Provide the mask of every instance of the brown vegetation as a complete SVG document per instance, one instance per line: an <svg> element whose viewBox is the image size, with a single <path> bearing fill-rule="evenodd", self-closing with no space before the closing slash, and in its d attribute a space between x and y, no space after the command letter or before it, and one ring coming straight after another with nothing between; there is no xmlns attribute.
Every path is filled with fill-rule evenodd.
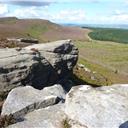
<svg viewBox="0 0 128 128"><path fill-rule="evenodd" d="M2 117L1 115L0 120L0 128L4 128L12 124L16 123L16 119L12 116L14 115L9 115L8 117L7 115Z"/></svg>
<svg viewBox="0 0 128 128"><path fill-rule="evenodd" d="M19 41L8 40L5 38L0 38L0 48L8 48L6 47L10 48L19 47L24 47L30 45L30 43L18 42Z"/></svg>
<svg viewBox="0 0 128 128"><path fill-rule="evenodd" d="M85 35L91 31L87 29L83 29L78 27L65 27L51 22L47 20L35 19L22 19L10 18L2 19L2 21L0 17L0 38L8 38L6 37L13 38L15 37L20 38L29 37L36 38L40 40L40 42L47 42L62 39L82 40L88 40L88 36Z"/></svg>

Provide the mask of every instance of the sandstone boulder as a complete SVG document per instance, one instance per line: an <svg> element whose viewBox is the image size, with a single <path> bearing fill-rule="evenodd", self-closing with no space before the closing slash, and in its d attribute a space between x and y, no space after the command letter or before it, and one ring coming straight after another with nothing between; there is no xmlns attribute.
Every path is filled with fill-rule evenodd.
<svg viewBox="0 0 128 128"><path fill-rule="evenodd" d="M4 49L0 49L0 87L1 91L5 91L13 88L17 86L26 85L30 85L36 88L41 89L45 87L47 85L52 85L63 79L68 76L69 73L71 72L77 61L78 55L78 50L73 44L70 40L62 40L60 41L43 44L37 44L33 45L23 48L19 48L7 49L9 48Z"/></svg>
<svg viewBox="0 0 128 128"><path fill-rule="evenodd" d="M88 128L127 128L128 126L128 85L119 85L107 86L103 87L93 88L90 86L82 85L84 86L81 86L73 87L66 97L66 107L65 111L69 119L70 119L76 122L80 122L78 123Z"/></svg>
<svg viewBox="0 0 128 128"><path fill-rule="evenodd" d="M46 128L127 128L128 126L128 85L116 85L100 87L94 88L88 85L84 85L73 87L70 91L66 96L66 102L64 103L59 102L59 104L55 104L58 102L55 102L57 97L61 100L65 96L65 92L61 86L60 85L57 85L49 87L42 89L44 90L37 90L29 86L24 87L20 87L18 88L11 91L7 99L4 104L2 114L5 115L11 113L10 110L13 112L14 117L19 120L18 118L22 115L24 115L21 121L9 126L9 128L19 128L30 127L35 128L39 127ZM20 96L24 93L23 97ZM29 113L23 113L27 111ZM34 105L36 107L33 107L33 103ZM15 94L13 91L15 90ZM9 104L9 100L10 98L10 102ZM14 111L17 110L17 112ZM26 109L21 109L24 108Z"/></svg>
<svg viewBox="0 0 128 128"><path fill-rule="evenodd" d="M30 86L20 87L18 87L12 90L9 94L4 104L3 105L2 111L1 115L4 116L4 115L8 115L12 114L15 118L20 118L18 117L23 116L28 113L37 109L44 108L55 104L59 102L60 101L64 102L63 101L65 97L65 92L62 87L61 85L53 85L55 86L47 87L46 87L42 90L38 90Z"/></svg>
<svg viewBox="0 0 128 128"><path fill-rule="evenodd" d="M63 121L64 121L66 116L65 117L64 110L64 105L62 104L58 105L57 105L49 107L42 109L36 110L30 113L25 116L24 121L18 123L13 125L11 125L7 128L64 128Z"/></svg>

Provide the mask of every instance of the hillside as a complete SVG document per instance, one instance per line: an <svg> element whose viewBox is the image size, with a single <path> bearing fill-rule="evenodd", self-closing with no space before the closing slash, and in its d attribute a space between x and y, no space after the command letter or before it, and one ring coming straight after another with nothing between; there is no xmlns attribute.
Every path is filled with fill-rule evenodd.
<svg viewBox="0 0 128 128"><path fill-rule="evenodd" d="M121 31L117 29L97 29L91 28L91 29L76 27L72 27L62 26L51 22L47 20L35 19L18 19L14 17L10 17L12 18L1 18L0 21L0 38L13 37L19 38L20 37L35 38L39 39L40 42L50 42L50 41L67 39L69 38L75 41L76 45L79 49L79 61L78 63L82 64L92 72L90 73L91 72L86 72L81 69L82 70L74 70L75 75L73 79L79 85L81 81L94 85L110 85L114 83L127 83L128 67L127 68L128 60L128 45L119 43L103 41L96 41L90 38L90 34L94 34L97 37L102 37L103 40L107 40L108 38L117 39L121 42L127 38L126 33L127 35L127 30L121 30ZM6 46L7 47L13 47L20 46L15 43L16 42L11 42L11 43L7 41L6 45L3 43L5 43L5 39L0 39L1 45L2 47ZM99 33L98 35L96 31L100 32ZM125 34L121 33L125 31ZM111 34L112 32L112 36L108 36ZM79 78L81 79L79 82Z"/></svg>
<svg viewBox="0 0 128 128"><path fill-rule="evenodd" d="M79 55L79 61L78 63L85 65L86 68L90 70L92 75L90 77L90 74L87 70L86 72L82 70L75 71L76 75L80 78L88 83L98 85L109 85L119 83L127 83L128 81L127 76L128 78L128 44L124 44L112 42L102 41L97 41L91 40L93 41L78 41L76 42L76 46L78 47L80 52Z"/></svg>
<svg viewBox="0 0 128 128"><path fill-rule="evenodd" d="M123 29L109 28L91 28L92 30L93 31L89 33L89 35L92 39L96 40L105 41L111 41L121 43L128 43L128 35L127 37L128 33L128 30L127 29Z"/></svg>
<svg viewBox="0 0 128 128"><path fill-rule="evenodd" d="M75 40L84 40L88 38L86 37L85 39L85 33L87 33L90 31L87 29L85 30L81 28L73 27L67 27L61 26L57 24L51 22L47 20L37 19L18 19L14 17L10 17L6 18L0 18L0 38L13 37L17 37L15 38L22 37L37 38L42 42L47 42L55 40L63 39L67 39L69 38Z"/></svg>
<svg viewBox="0 0 128 128"><path fill-rule="evenodd" d="M88 40L90 41L76 41L76 45L79 49L80 52L79 57L79 62L78 60L79 65L75 68L74 72L76 76L75 75L75 80L78 76L79 79L77 79L79 84L79 81L83 81L82 84L83 84L85 80L88 84L97 85L109 85L119 83L127 83L128 81L127 76L128 78L128 43L128 30L122 29L118 29L100 28L90 28L91 33L88 33L90 39Z"/></svg>

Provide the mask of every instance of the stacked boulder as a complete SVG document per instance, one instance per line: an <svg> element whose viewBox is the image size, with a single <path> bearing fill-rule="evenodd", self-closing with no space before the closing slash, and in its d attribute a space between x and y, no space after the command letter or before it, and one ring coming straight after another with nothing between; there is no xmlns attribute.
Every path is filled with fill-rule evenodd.
<svg viewBox="0 0 128 128"><path fill-rule="evenodd" d="M69 75L76 63L78 58L78 50L73 44L70 40L60 40L62 41L53 42L45 44L37 44L29 46L24 48L0 49L0 87L1 91L6 91L18 86L22 86L30 85L38 89L42 89L46 86L49 86L54 84L64 79Z"/></svg>

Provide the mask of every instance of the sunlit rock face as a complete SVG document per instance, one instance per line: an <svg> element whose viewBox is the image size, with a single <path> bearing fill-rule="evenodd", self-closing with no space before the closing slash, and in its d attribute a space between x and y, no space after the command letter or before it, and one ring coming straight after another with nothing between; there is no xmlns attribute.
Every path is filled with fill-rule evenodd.
<svg viewBox="0 0 128 128"><path fill-rule="evenodd" d="M70 119L74 120L79 123L88 127L89 128L124 128L128 127L128 85L119 85L107 86L95 88L93 88L90 86L82 85L84 86L81 86L73 87L66 97L66 108L65 110L67 115Z"/></svg>
<svg viewBox="0 0 128 128"><path fill-rule="evenodd" d="M9 48L4 49L0 49L0 85L1 91L5 90L3 91L9 90L17 86L28 85L30 85L36 88L41 89L46 86L55 84L56 82L61 80L68 76L68 75L72 70L76 63L78 58L78 50L73 44L70 40L60 40L62 41L58 41L44 44L37 44L33 45L23 48L19 48L7 49Z"/></svg>

